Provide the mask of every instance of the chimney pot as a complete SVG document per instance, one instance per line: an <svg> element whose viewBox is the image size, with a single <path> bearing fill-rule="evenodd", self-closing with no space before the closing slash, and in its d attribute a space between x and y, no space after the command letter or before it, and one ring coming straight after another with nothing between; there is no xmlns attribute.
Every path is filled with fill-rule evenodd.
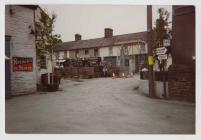
<svg viewBox="0 0 201 140"><path fill-rule="evenodd" d="M79 34L75 34L75 41L77 41L81 40L81 35Z"/></svg>
<svg viewBox="0 0 201 140"><path fill-rule="evenodd" d="M105 38L109 38L113 36L113 29L109 28L105 28Z"/></svg>

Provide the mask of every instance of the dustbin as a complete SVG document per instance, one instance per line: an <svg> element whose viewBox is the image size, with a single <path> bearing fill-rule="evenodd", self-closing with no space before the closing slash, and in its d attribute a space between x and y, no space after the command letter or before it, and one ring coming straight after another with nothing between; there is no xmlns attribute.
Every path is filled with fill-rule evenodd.
<svg viewBox="0 0 201 140"><path fill-rule="evenodd" d="M140 72L140 79L148 79L148 69L147 68L143 68Z"/></svg>

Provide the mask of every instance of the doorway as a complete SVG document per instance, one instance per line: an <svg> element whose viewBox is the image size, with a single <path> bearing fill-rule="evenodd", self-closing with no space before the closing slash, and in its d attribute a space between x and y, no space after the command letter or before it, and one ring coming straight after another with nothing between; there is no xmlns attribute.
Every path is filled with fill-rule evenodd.
<svg viewBox="0 0 201 140"><path fill-rule="evenodd" d="M11 62L10 57L10 47L11 37L9 36L5 36L5 97L8 98L11 96L11 65L10 60Z"/></svg>

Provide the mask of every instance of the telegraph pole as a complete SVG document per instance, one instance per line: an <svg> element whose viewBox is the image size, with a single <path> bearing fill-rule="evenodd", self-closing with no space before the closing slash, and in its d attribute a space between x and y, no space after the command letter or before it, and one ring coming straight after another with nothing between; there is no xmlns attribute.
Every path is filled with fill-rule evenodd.
<svg viewBox="0 0 201 140"><path fill-rule="evenodd" d="M152 7L151 5L147 5L147 33L148 49L148 68L149 72L148 70L149 76L149 96L151 97L155 97L155 90L154 86L153 73L153 58L152 43Z"/></svg>

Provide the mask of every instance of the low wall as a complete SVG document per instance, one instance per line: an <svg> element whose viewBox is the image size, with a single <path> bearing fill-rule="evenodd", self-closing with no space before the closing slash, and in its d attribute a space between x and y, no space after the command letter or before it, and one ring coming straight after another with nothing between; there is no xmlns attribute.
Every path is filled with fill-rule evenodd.
<svg viewBox="0 0 201 140"><path fill-rule="evenodd" d="M170 66L168 72L169 77L168 78L169 88L170 98L173 99L178 100L182 100L186 101L195 102L195 67L193 64L192 66L179 64L174 64Z"/></svg>
<svg viewBox="0 0 201 140"><path fill-rule="evenodd" d="M164 93L163 82L159 81L154 81L155 91L156 97L160 98L164 98L163 95ZM139 92L143 94L148 95L149 93L149 81L147 80L139 80ZM168 82L166 82L166 89L167 97L169 97L168 92Z"/></svg>

